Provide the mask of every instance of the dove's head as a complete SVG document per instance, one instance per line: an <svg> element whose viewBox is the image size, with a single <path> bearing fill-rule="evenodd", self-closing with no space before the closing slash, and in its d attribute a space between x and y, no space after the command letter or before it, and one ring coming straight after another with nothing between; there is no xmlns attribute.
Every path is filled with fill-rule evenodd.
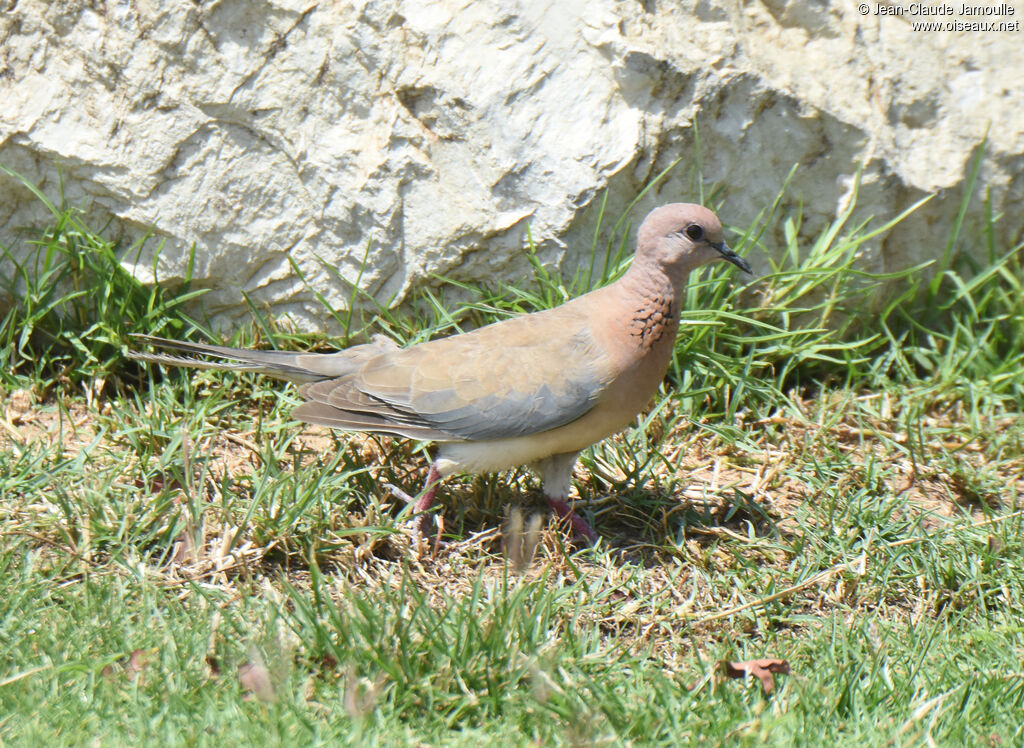
<svg viewBox="0 0 1024 748"><path fill-rule="evenodd" d="M713 212L699 205L686 203L673 203L656 208L647 215L640 227L638 235L637 258L643 262L654 262L672 276L684 276L697 267L716 261L728 261L749 274L753 274L749 264L725 244L721 223Z"/></svg>

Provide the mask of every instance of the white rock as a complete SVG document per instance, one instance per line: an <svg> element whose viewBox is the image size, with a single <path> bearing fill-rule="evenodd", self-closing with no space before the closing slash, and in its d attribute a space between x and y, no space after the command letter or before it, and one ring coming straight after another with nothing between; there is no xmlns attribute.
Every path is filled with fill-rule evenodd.
<svg viewBox="0 0 1024 748"><path fill-rule="evenodd" d="M752 4L620 0L415 0L213 2L200 4L153 0L132 3L20 0L0 18L0 162L22 173L56 201L60 177L68 203L85 208L93 226L115 218L111 231L129 243L152 229L165 240L157 272L162 282L182 277L191 245L196 244L195 284L211 288L202 304L217 324L232 324L250 315L241 294L308 329L325 323L310 286L344 307L355 279L380 303L396 303L440 273L460 280L516 281L528 273L523 249L528 226L543 259L571 274L587 256L603 191L608 190L606 214L617 218L648 181L677 158L681 164L633 210L634 219L658 202L709 197L732 226L744 227L774 199L793 163L801 163L781 208L803 208L803 237L814 237L849 197L851 178L864 163L857 217L891 218L932 190L940 194L913 217L869 246L864 267L887 270L935 257L949 237L973 157L988 130L988 146L968 225L977 226L984 189L1006 217L999 225L1004 247L1019 239L1024 191L1024 57L1017 32L913 32L910 17L861 16L852 3L773 0ZM46 225L46 211L26 188L0 177L0 242L10 246L19 227ZM959 245L982 259L988 250L969 227ZM132 269L152 281L152 239ZM992 20L1021 21L1024 9L1013 3L1014 14Z"/></svg>

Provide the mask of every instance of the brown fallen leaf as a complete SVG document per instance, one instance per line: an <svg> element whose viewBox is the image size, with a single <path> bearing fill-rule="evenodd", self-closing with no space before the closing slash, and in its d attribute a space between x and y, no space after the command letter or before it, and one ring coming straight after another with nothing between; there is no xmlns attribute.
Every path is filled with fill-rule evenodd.
<svg viewBox="0 0 1024 748"><path fill-rule="evenodd" d="M522 511L516 507L509 510L502 532L502 537L505 555L514 571L521 574L525 572L532 562L539 544L542 519L538 513L530 516L528 523L524 523Z"/></svg>
<svg viewBox="0 0 1024 748"><path fill-rule="evenodd" d="M238 678L241 685L247 692L265 703L277 702L277 696L271 680L269 672L259 656L238 667Z"/></svg>
<svg viewBox="0 0 1024 748"><path fill-rule="evenodd" d="M328 672L336 670L339 664L336 658L330 654L325 653L320 656L319 663L324 672Z"/></svg>
<svg viewBox="0 0 1024 748"><path fill-rule="evenodd" d="M759 679L765 694L771 694L774 689L773 673L786 674L790 673L789 663L785 660L767 658L738 662L721 661L721 668L728 678L743 678L749 675L753 675Z"/></svg>
<svg viewBox="0 0 1024 748"><path fill-rule="evenodd" d="M125 665L125 669L126 673L130 679L134 680L142 675L147 665L146 657L147 653L145 649L137 649L132 651Z"/></svg>
<svg viewBox="0 0 1024 748"><path fill-rule="evenodd" d="M101 672L102 676L108 679L112 679L120 673L124 676L133 681L139 678L145 671L147 664L146 657L148 653L146 649L136 649L131 652L129 656L115 664L111 664L104 667Z"/></svg>
<svg viewBox="0 0 1024 748"><path fill-rule="evenodd" d="M219 661L215 655L211 654L206 654L205 661L209 669L211 674L215 676L220 675L221 669Z"/></svg>
<svg viewBox="0 0 1024 748"><path fill-rule="evenodd" d="M385 677L382 673L369 685L358 678L356 668L351 665L346 668L343 702L347 714L354 719L365 716L373 711L380 691L385 682Z"/></svg>
<svg viewBox="0 0 1024 748"><path fill-rule="evenodd" d="M4 416L12 424L17 425L29 421L34 399L30 390L19 389L11 392L7 398Z"/></svg>
<svg viewBox="0 0 1024 748"><path fill-rule="evenodd" d="M160 475L156 475L148 483L140 478L135 478L132 482L135 488L145 491L152 494L157 494L165 490L182 490L182 485L178 480L173 478L168 479Z"/></svg>

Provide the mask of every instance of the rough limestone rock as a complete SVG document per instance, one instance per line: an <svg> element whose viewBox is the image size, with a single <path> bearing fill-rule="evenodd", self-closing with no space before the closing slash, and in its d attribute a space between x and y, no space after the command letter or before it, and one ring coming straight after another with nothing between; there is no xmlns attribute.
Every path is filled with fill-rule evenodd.
<svg viewBox="0 0 1024 748"><path fill-rule="evenodd" d="M876 14L879 5L807 0L714 3L667 0L355 0L85 1L6 0L0 26L0 161L57 198L61 179L66 200L129 244L151 230L164 241L157 273L163 282L182 277L192 244L196 245L195 283L210 288L203 308L224 326L249 317L240 292L305 328L322 327L324 317L309 285L343 307L355 280L381 303L399 303L417 285L436 284L435 273L463 280L519 280L528 273L523 247L529 230L543 260L571 272L588 253L600 205L607 194L606 214L616 218L650 179L679 158L679 166L633 210L637 219L655 203L713 195L728 223L743 227L774 200L793 164L800 163L781 208L804 213L803 236L812 237L845 205L863 163L857 217L890 218L932 191L938 196L896 230L873 240L863 264L870 269L890 269L935 257L946 244L974 158L987 132L988 142L968 221L981 215L983 194L1004 217L998 225L1002 247L1020 241L1024 198L1024 7L1002 4L998 17L935 16ZM20 227L46 225L46 211L24 186L0 174L0 242L9 247ZM1009 31L914 31L913 21L1002 21L1017 25ZM964 249L985 257L983 238L968 229L960 239ZM152 239L133 271L152 280Z"/></svg>

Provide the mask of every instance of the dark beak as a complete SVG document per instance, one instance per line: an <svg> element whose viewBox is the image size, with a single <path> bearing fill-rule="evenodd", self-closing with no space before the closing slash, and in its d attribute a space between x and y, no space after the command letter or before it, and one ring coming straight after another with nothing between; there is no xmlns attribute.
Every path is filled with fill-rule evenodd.
<svg viewBox="0 0 1024 748"><path fill-rule="evenodd" d="M753 275L750 265L741 257L732 250L723 242L716 244L711 244L722 256L725 260L733 264L748 274Z"/></svg>

